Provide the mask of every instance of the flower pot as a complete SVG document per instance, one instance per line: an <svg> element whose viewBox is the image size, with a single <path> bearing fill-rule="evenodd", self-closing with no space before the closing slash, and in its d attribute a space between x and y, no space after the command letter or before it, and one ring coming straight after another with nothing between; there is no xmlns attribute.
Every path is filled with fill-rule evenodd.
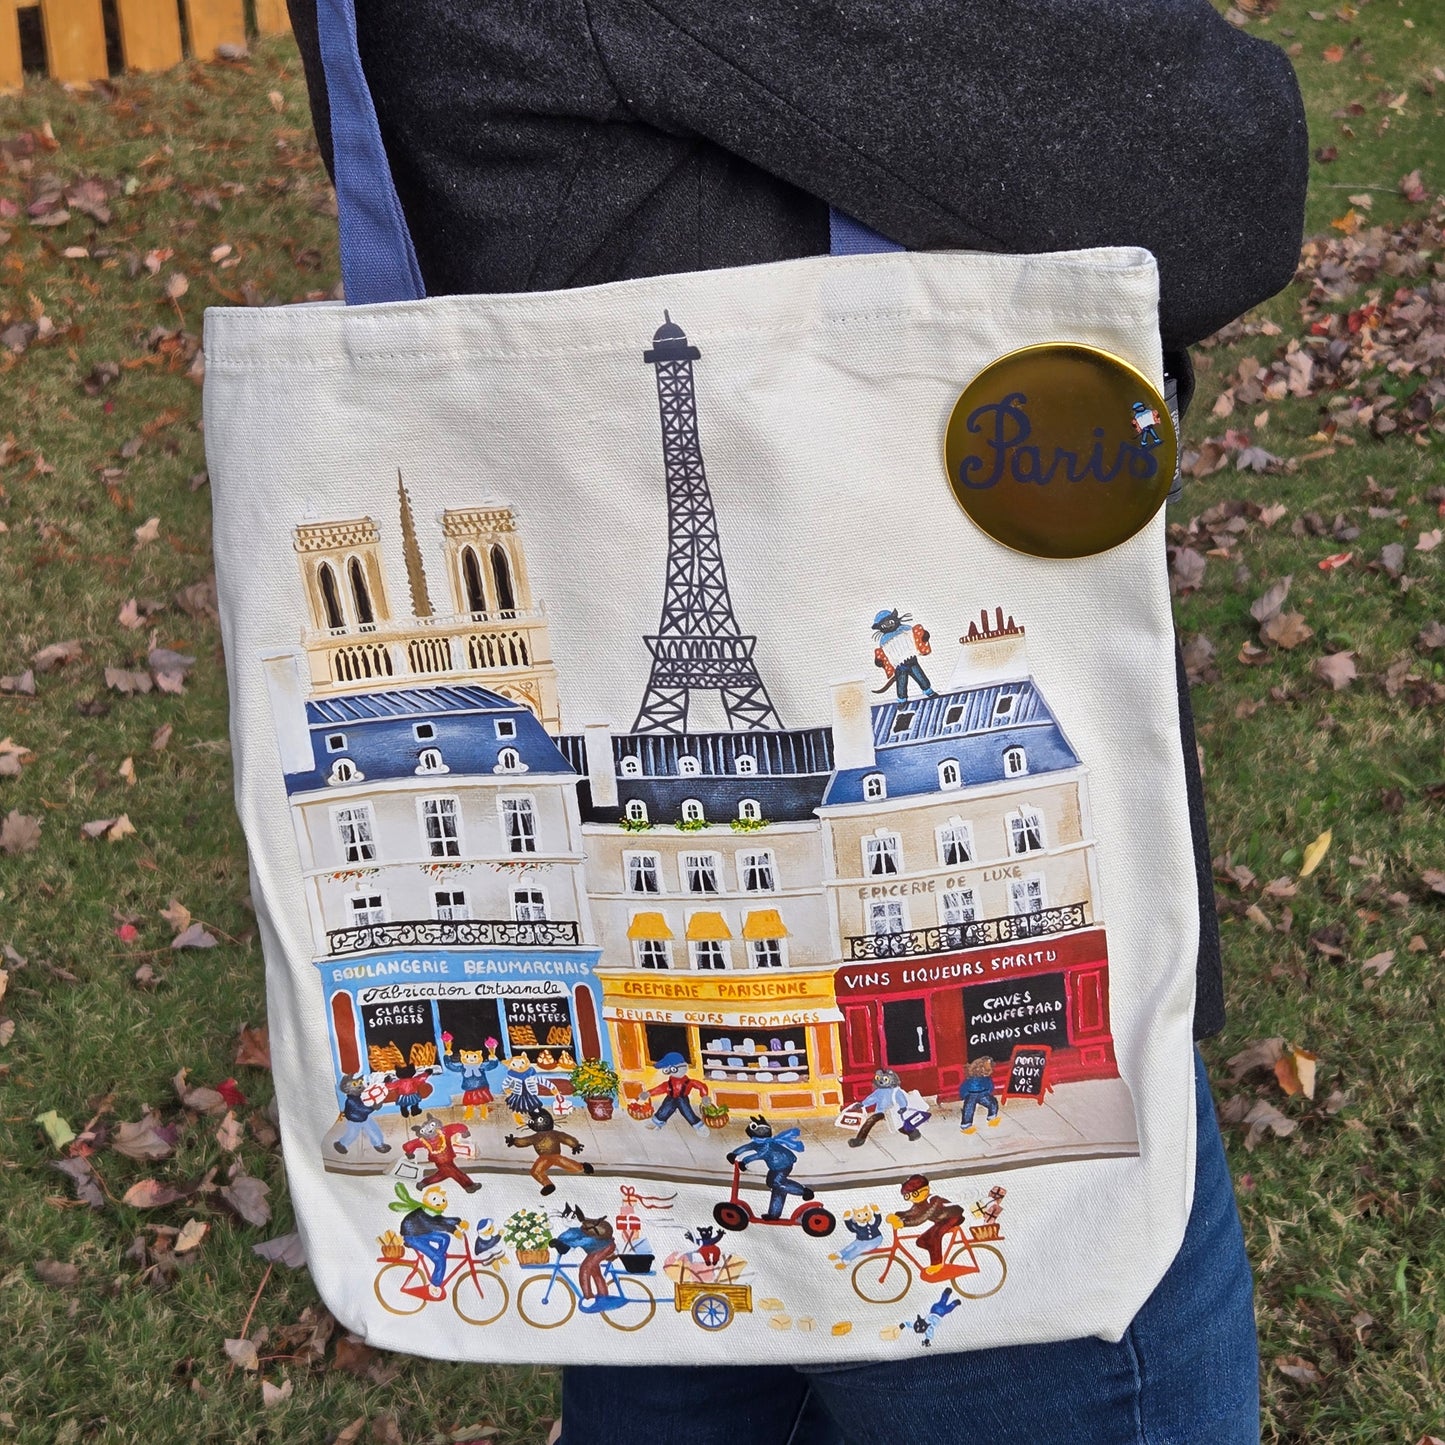
<svg viewBox="0 0 1445 1445"><path fill-rule="evenodd" d="M654 1253L620 1253L616 1256L622 1264L625 1271L630 1274L643 1274L651 1272L655 1258Z"/></svg>
<svg viewBox="0 0 1445 1445"><path fill-rule="evenodd" d="M612 1117L615 1103L611 1097L602 1096L600 1097L587 1097L586 1102L587 1111L590 1117L596 1120L606 1120Z"/></svg>
<svg viewBox="0 0 1445 1445"><path fill-rule="evenodd" d="M551 1258L550 1252L547 1248L535 1249L523 1249L519 1248L515 1251L517 1263L524 1267L549 1265Z"/></svg>
<svg viewBox="0 0 1445 1445"><path fill-rule="evenodd" d="M703 1114L703 1121L708 1128L717 1130L726 1127L729 1122L730 1116L728 1112L715 1114Z"/></svg>

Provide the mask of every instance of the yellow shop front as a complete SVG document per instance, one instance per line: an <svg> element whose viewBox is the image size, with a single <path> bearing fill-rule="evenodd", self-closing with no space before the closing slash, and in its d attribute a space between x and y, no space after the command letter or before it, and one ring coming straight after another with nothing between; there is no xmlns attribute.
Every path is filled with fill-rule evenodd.
<svg viewBox="0 0 1445 1445"><path fill-rule="evenodd" d="M833 970L779 970L775 973L683 973L602 968L603 1018L611 1036L613 1055L626 1101L639 1098L663 1079L654 1064L668 1053L680 1053L688 1062L690 1075L707 1083L710 1098L736 1111L766 1112L771 1116L835 1115L844 1102L839 1079L839 1024L842 1018L835 996Z"/></svg>

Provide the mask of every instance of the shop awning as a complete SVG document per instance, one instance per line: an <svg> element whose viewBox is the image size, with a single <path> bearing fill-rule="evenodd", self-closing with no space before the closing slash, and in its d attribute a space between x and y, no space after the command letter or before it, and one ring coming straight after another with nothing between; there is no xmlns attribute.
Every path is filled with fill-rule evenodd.
<svg viewBox="0 0 1445 1445"><path fill-rule="evenodd" d="M778 939L788 936L779 911L775 909L762 909L749 912L744 923L743 936L747 941Z"/></svg>
<svg viewBox="0 0 1445 1445"><path fill-rule="evenodd" d="M671 940L674 936L661 912L641 912L634 915L627 933L628 940Z"/></svg>
<svg viewBox="0 0 1445 1445"><path fill-rule="evenodd" d="M690 917L687 924L686 937L688 941L719 941L731 939L732 935L722 915L717 912L697 912Z"/></svg>

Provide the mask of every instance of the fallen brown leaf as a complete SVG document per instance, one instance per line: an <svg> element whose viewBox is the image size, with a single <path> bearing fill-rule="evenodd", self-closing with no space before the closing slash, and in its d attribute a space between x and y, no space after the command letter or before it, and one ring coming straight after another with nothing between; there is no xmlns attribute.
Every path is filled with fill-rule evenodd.
<svg viewBox="0 0 1445 1445"><path fill-rule="evenodd" d="M32 664L35 672L43 674L76 660L82 656L83 646L77 639L50 644L42 648L33 655Z"/></svg>
<svg viewBox="0 0 1445 1445"><path fill-rule="evenodd" d="M0 853L15 855L34 850L39 844L42 824L42 820L37 817L23 814L13 808L0 823Z"/></svg>
<svg viewBox="0 0 1445 1445"><path fill-rule="evenodd" d="M129 1158L157 1161L170 1157L175 1151L177 1131L174 1127L166 1127L155 1110L146 1109L138 1121L124 1121L118 1124L112 1137L111 1147Z"/></svg>
<svg viewBox="0 0 1445 1445"><path fill-rule="evenodd" d="M1382 977L1393 965L1395 961L1395 950L1387 950L1376 954L1365 960L1361 964L1361 969L1372 971L1376 978Z"/></svg>
<svg viewBox="0 0 1445 1445"><path fill-rule="evenodd" d="M72 1288L79 1283L79 1269L75 1264L43 1258L36 1261L33 1266L34 1272L41 1282L52 1288Z"/></svg>
<svg viewBox="0 0 1445 1445"><path fill-rule="evenodd" d="M177 1201L185 1196L183 1191L171 1185L161 1183L153 1179L144 1179L132 1185L122 1197L122 1203L132 1208L143 1209L163 1207Z"/></svg>
<svg viewBox="0 0 1445 1445"><path fill-rule="evenodd" d="M1232 1082L1236 1084L1249 1073L1259 1069L1272 1070L1275 1064L1283 1055L1285 1044L1283 1037L1271 1037L1247 1046L1226 1061L1226 1065Z"/></svg>
<svg viewBox="0 0 1445 1445"><path fill-rule="evenodd" d="M1290 650L1302 644L1314 635L1313 629L1306 623L1303 615L1294 611L1271 616L1260 626L1260 635L1263 640L1283 649Z"/></svg>
<svg viewBox="0 0 1445 1445"><path fill-rule="evenodd" d="M1280 1356L1275 1359L1276 1369L1285 1376L1300 1383L1315 1385L1325 1383L1325 1377L1313 1362L1298 1356Z"/></svg>
<svg viewBox="0 0 1445 1445"><path fill-rule="evenodd" d="M1267 1131L1280 1138L1287 1138L1296 1130L1297 1124L1268 1101L1261 1099L1255 1102L1245 1117L1244 1122L1247 1127L1245 1149L1252 1150Z"/></svg>
<svg viewBox="0 0 1445 1445"><path fill-rule="evenodd" d="M1318 658L1313 665L1313 673L1324 681L1328 682L1333 690L1339 691L1348 687L1358 676L1353 652L1343 651Z"/></svg>
<svg viewBox="0 0 1445 1445"><path fill-rule="evenodd" d="M219 1189L220 1196L235 1213L248 1223L258 1227L267 1223L272 1215L267 1198L270 1186L263 1181L247 1174L237 1174L229 1184Z"/></svg>
<svg viewBox="0 0 1445 1445"><path fill-rule="evenodd" d="M1250 614L1256 621L1262 624L1279 613L1291 589L1293 579L1292 574L1280 579L1250 605Z"/></svg>
<svg viewBox="0 0 1445 1445"><path fill-rule="evenodd" d="M241 1029L234 1060L237 1066L250 1066L269 1069L271 1065L268 1030L265 1025L254 1029L244 1024Z"/></svg>
<svg viewBox="0 0 1445 1445"><path fill-rule="evenodd" d="M209 1223L192 1218L183 1225L173 1244L173 1251L177 1254L188 1253L199 1247L209 1230Z"/></svg>

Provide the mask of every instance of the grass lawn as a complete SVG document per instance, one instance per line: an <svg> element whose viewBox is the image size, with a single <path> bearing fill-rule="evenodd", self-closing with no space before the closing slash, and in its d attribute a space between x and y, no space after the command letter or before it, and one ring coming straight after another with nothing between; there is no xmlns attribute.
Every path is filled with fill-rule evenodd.
<svg viewBox="0 0 1445 1445"><path fill-rule="evenodd" d="M335 284L334 215L290 42L266 42L246 61L123 80L88 96L37 83L0 103L0 741L0 963L0 1441L542 1441L556 1404L548 1371L450 1366L375 1355L329 1334L307 1274L251 1252L291 1228L265 1067L236 1056L242 1027L262 1024L262 960L247 907L245 854L231 810L223 667L207 583L210 539L195 352L205 305L324 297ZM1316 149L1304 280L1200 352L1200 393L1185 430L1194 472L1174 513L1179 625L1189 651L1211 807L1231 1010L1228 1032L1205 1047L1216 1077L1258 1283L1267 1442L1416 1442L1445 1432L1445 1040L1439 1027L1445 947L1445 602L1440 581L1445 397L1424 399L1445 374L1445 352L1405 370L1397 357L1413 334L1445 323L1445 14L1436 0L1378 0L1312 11L1305 0L1254 0L1241 21L1298 52ZM1313 1095L1288 1093L1272 1069L1226 1065L1249 1045L1272 1039L1317 1056ZM1325 337L1312 380L1286 352L1309 328ZM1273 623L1250 607L1286 575L1295 580ZM116 1152L119 1125L159 1115L131 1148L151 1159ZM82 1142L58 1149L37 1119L52 1111ZM223 1088L183 1109L173 1079L184 1068L188 1084ZM141 1208L145 1179L182 1192L172 1203ZM1331 843L1310 872L1306 852L1328 829Z"/></svg>

